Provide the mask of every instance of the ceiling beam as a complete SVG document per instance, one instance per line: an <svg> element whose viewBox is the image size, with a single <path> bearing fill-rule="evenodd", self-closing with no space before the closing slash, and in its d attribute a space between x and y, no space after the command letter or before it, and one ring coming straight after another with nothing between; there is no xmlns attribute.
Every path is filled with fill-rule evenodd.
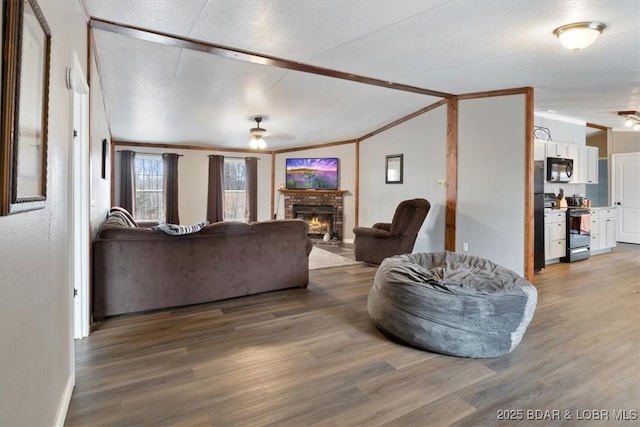
<svg viewBox="0 0 640 427"><path fill-rule="evenodd" d="M443 98L448 98L454 96L451 94L417 87L358 75L320 67L258 53L247 51L164 33L95 18L91 18L89 24L92 29L107 31L136 39L207 53L230 59L292 70L345 80L402 91Z"/></svg>
<svg viewBox="0 0 640 427"><path fill-rule="evenodd" d="M606 130L610 129L608 127L601 125L589 122L587 122L586 125L586 127L593 128L606 131Z"/></svg>
<svg viewBox="0 0 640 427"><path fill-rule="evenodd" d="M619 111L618 114L620 116L632 118L636 119L640 119L640 112L633 110L629 110L631 111Z"/></svg>

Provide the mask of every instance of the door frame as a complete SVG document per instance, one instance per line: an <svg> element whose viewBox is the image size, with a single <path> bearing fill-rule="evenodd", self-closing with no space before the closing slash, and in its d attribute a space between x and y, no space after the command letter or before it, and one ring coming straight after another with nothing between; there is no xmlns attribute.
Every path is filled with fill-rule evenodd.
<svg viewBox="0 0 640 427"><path fill-rule="evenodd" d="M631 152L629 153L615 153L611 155L611 160L610 181L611 185L610 200L612 205L616 206L616 241L618 241L618 238L621 233L622 221L622 210L618 204L619 202L616 191L617 191L617 181L618 173L617 169L619 164L618 159L626 157L640 156L640 152Z"/></svg>
<svg viewBox="0 0 640 427"><path fill-rule="evenodd" d="M90 224L89 217L90 213L89 190L90 175L89 170L89 87L76 52L72 51L71 67L67 69L67 86L71 91L71 114L69 152L69 197L70 269L73 297L73 335L75 339L83 338L89 335L90 326L89 309L89 270Z"/></svg>

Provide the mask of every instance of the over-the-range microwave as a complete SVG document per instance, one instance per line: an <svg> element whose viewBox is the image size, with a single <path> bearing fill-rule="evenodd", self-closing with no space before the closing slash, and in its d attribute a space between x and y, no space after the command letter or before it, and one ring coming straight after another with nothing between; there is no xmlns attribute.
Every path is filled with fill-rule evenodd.
<svg viewBox="0 0 640 427"><path fill-rule="evenodd" d="M559 158L547 157L547 181L555 183L564 183L571 182L573 178L573 159L565 158Z"/></svg>

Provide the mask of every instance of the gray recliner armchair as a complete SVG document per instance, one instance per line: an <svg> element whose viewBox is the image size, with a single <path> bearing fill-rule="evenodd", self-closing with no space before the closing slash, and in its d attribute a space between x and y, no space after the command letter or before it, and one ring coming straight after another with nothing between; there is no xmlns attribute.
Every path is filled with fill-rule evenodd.
<svg viewBox="0 0 640 427"><path fill-rule="evenodd" d="M362 261L372 264L380 264L384 258L390 257L395 255L411 253L413 249L419 231L430 209L430 204L426 199L418 198L401 202L396 209L393 219L391 223L377 223L370 227L356 227L352 230L355 234L355 257L357 261Z"/></svg>

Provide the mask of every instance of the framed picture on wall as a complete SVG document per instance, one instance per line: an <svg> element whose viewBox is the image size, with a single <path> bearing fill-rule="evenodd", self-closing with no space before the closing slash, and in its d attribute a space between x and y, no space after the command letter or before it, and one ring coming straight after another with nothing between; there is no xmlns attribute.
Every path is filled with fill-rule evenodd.
<svg viewBox="0 0 640 427"><path fill-rule="evenodd" d="M403 154L395 154L393 155L387 155L386 158L385 179L385 183L390 184L401 184L403 181Z"/></svg>
<svg viewBox="0 0 640 427"><path fill-rule="evenodd" d="M3 40L2 86L3 106L0 121L0 215L4 215L44 208L47 197L47 141L48 127L51 32L42 12L35 0L3 1Z"/></svg>

